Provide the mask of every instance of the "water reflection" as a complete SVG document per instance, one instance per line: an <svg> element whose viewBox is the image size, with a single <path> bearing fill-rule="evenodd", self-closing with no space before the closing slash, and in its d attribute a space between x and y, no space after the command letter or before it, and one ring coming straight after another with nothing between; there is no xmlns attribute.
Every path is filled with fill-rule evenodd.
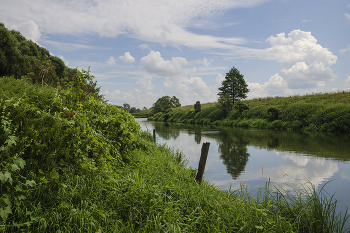
<svg viewBox="0 0 350 233"><path fill-rule="evenodd" d="M224 189L238 189L241 183L247 184L249 192L254 193L270 179L273 184L280 185L287 191L292 190L296 187L309 181L314 185L316 189L321 187L331 180L333 181L326 185L326 191L331 194L336 193L335 198L341 201L342 210L350 206L350 200L349 196L350 190L350 135L342 135L318 133L308 133L260 130L244 130L231 128L195 125L167 124L156 122L141 121L141 126L146 130L146 124L149 130L156 129L158 143L166 143L170 146L183 152L189 161L189 165L197 169L200 153L201 143L210 141L210 148L205 173L205 179Z"/></svg>
<svg viewBox="0 0 350 233"><path fill-rule="evenodd" d="M243 172L248 161L248 157L251 155L247 152L247 148L249 141L245 139L242 135L238 135L235 137L230 137L227 133L223 132L220 136L222 136L221 140L218 143L218 150L221 158L226 166L226 170L231 175L234 180L236 180L242 172Z"/></svg>

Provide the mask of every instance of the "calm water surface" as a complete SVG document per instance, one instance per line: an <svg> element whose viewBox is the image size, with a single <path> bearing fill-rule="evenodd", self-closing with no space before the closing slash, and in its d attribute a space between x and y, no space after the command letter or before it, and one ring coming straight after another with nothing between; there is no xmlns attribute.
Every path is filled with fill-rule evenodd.
<svg viewBox="0 0 350 233"><path fill-rule="evenodd" d="M175 149L183 152L187 159L189 167L198 168L202 142L210 142L209 152L205 170L204 179L223 189L229 189L234 190L240 188L241 183L245 185L252 194L257 192L258 188L265 187L266 181L270 180L272 185L277 185L287 191L291 191L310 181L318 190L329 182L324 188L328 193L335 194L335 198L339 201L338 211L343 211L350 206L350 135L337 135L333 134L292 132L261 130L245 130L228 127L221 127L194 125L172 124L148 121L144 119L138 119L142 129L152 131L156 128L157 143L162 144L166 143Z"/></svg>

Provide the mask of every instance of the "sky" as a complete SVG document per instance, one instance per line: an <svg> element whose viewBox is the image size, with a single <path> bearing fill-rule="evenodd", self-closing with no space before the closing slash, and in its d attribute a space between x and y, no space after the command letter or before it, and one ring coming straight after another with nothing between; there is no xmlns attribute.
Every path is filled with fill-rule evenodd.
<svg viewBox="0 0 350 233"><path fill-rule="evenodd" d="M68 67L87 70L90 66L91 72L109 103L120 105L127 103L137 108L150 107L162 96L176 96L182 105L193 104L197 101L204 103L217 101L218 90L227 72L233 67L237 68L244 77L249 89L248 99L271 96L285 96L350 90L350 0L146 0L0 0L0 20L7 28L19 31L27 38L48 49L53 55L61 58Z"/></svg>

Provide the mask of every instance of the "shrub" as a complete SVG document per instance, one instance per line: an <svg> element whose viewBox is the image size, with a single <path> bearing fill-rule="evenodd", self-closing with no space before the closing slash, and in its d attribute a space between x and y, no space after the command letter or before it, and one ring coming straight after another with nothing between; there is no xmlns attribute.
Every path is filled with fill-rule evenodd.
<svg viewBox="0 0 350 233"><path fill-rule="evenodd" d="M278 119L280 114L280 110L278 108L274 107L270 107L267 111L268 116L270 121L274 121Z"/></svg>
<svg viewBox="0 0 350 233"><path fill-rule="evenodd" d="M213 111L207 116L210 120L212 122L219 120L224 119L226 115L225 116L225 111L221 109L217 109Z"/></svg>

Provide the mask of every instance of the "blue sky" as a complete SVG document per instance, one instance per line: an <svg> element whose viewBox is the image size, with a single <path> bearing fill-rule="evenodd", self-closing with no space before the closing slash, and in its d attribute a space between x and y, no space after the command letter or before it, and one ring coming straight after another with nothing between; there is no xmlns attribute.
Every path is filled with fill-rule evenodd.
<svg viewBox="0 0 350 233"><path fill-rule="evenodd" d="M48 49L52 54L61 58L71 68L90 69L109 102L118 105L126 103L139 108L150 107L159 98L166 95L179 97L181 105L193 104L198 100L203 103L216 101L219 86L225 75L232 67L236 67L244 76L250 90L248 98L272 96L285 96L318 92L330 92L340 90L350 90L350 1L341 0L170 0L0 0L0 20L6 27L20 31L23 35Z"/></svg>

